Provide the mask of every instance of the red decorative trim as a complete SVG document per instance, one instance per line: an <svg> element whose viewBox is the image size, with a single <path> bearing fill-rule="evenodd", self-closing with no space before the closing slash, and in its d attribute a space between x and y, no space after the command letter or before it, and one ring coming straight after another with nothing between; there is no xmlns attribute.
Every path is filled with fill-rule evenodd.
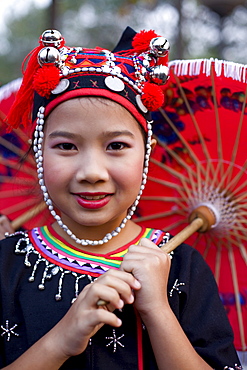
<svg viewBox="0 0 247 370"><path fill-rule="evenodd" d="M86 97L92 96L96 96L108 98L118 103L126 108L136 119L147 131L147 122L141 113L139 113L132 103L125 98L118 94L104 89L86 88L81 89L71 90L60 95L60 96L53 100L46 106L45 113L46 116L59 104L69 99L77 97L88 96Z"/></svg>
<svg viewBox="0 0 247 370"><path fill-rule="evenodd" d="M110 259L113 254L116 254L122 252L122 251L127 249L130 245L134 244L142 237L146 230L146 227L142 226L141 225L141 230L140 232L135 239L131 240L130 242L123 246L113 251L103 254L88 252L83 251L83 246L80 248L78 248L74 246L68 242L56 232L53 228L51 224L49 225L47 225L48 230L52 235L53 236L66 245L75 250L81 252L89 253L90 255L100 257L106 257ZM114 257L112 258L117 260L119 258ZM119 257L120 260L123 260L121 259L123 258Z"/></svg>
<svg viewBox="0 0 247 370"><path fill-rule="evenodd" d="M138 370L142 370L144 369L143 356L143 348L142 331L142 322L139 314L136 309L135 311L137 326L137 347L138 365Z"/></svg>

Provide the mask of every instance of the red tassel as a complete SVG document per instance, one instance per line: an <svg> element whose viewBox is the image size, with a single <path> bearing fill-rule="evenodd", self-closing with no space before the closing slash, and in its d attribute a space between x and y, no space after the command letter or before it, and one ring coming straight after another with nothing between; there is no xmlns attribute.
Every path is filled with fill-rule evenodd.
<svg viewBox="0 0 247 370"><path fill-rule="evenodd" d="M47 65L49 66L44 66L38 70L34 76L33 82L33 86L34 90L38 92L38 94L44 97L49 98L51 92L58 84L60 80L60 75L59 70L56 66L52 65Z"/></svg>
<svg viewBox="0 0 247 370"><path fill-rule="evenodd" d="M144 84L142 98L141 98L144 105L149 111L154 111L161 107L163 105L164 101L164 95L162 89L158 85L151 83L148 82Z"/></svg>
<svg viewBox="0 0 247 370"><path fill-rule="evenodd" d="M37 56L39 52L44 46L40 45L33 50L25 59L23 63L23 71L24 69L24 65L28 57L30 56L26 69L24 73L22 83L18 92L17 93L15 101L12 106L5 120L9 127L8 131L14 128L18 128L22 124L25 128L31 120L31 115L33 100L33 88L32 83L33 79L33 75L37 70L40 67L37 60Z"/></svg>

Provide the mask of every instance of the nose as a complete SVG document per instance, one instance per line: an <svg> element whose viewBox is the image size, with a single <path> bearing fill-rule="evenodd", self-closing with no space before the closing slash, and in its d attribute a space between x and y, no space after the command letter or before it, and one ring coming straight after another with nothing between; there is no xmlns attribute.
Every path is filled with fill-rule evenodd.
<svg viewBox="0 0 247 370"><path fill-rule="evenodd" d="M83 154L78 161L77 167L76 180L79 182L86 181L90 183L93 183L107 181L109 178L109 174L108 170L107 161L102 154L97 151L95 151L89 150L88 153L83 153Z"/></svg>

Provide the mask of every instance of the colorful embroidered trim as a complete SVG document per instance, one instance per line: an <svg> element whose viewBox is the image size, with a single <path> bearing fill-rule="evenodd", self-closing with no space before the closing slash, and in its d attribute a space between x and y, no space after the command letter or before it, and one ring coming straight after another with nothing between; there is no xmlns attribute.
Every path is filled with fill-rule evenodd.
<svg viewBox="0 0 247 370"><path fill-rule="evenodd" d="M130 243L110 253L106 254L89 253L80 250L62 240L54 231L51 226L43 226L45 227L34 228L30 233L29 237L35 248L43 258L47 259L48 261L68 270L83 274L88 274L92 276L97 276L104 273L106 271L111 268L118 269L124 256L128 252L128 247L132 244L137 244L142 237L147 238L153 241L157 244L162 241L164 233L159 230L155 230L148 228L147 229L143 228L141 232L136 239L135 239Z"/></svg>

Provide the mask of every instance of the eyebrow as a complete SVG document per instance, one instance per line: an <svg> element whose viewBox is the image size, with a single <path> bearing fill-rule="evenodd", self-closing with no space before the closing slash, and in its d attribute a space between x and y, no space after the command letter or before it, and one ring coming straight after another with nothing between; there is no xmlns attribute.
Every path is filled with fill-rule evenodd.
<svg viewBox="0 0 247 370"><path fill-rule="evenodd" d="M71 139L73 139L79 135L75 134L74 134L70 132L64 131L55 131L49 134L49 136L50 138L63 137Z"/></svg>
<svg viewBox="0 0 247 370"><path fill-rule="evenodd" d="M120 136L128 136L134 138L134 134L131 132L127 130L121 130L116 131L104 131L102 135L104 137L110 138L114 138ZM51 138L62 137L70 139L73 139L79 136L81 136L80 134L76 134L66 131L55 131L49 134L50 139Z"/></svg>
<svg viewBox="0 0 247 370"><path fill-rule="evenodd" d="M134 138L134 134L130 131L126 130L121 130L116 131L107 131L103 132L103 136L110 138L114 138L120 136L128 136Z"/></svg>

